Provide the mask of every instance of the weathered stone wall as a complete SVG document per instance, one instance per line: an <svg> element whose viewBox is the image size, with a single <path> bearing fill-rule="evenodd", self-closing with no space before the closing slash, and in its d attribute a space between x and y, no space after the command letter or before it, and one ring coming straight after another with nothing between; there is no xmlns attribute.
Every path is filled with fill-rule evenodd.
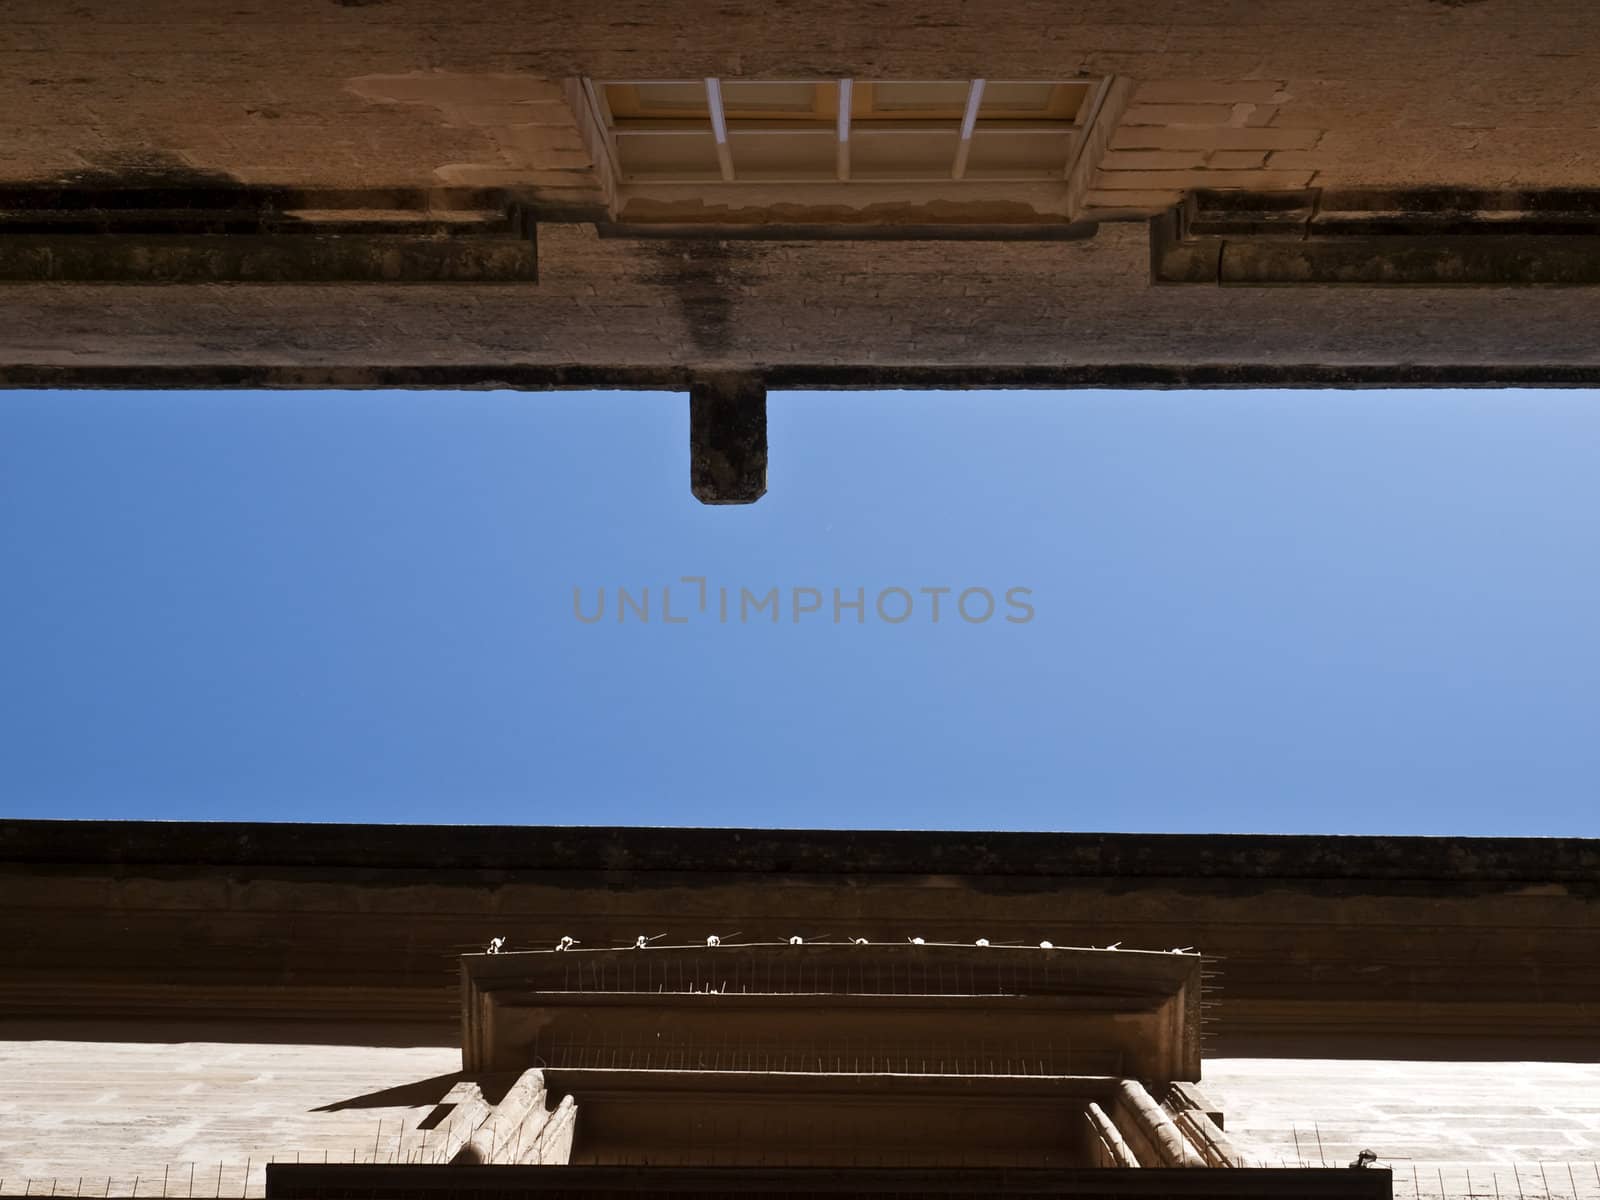
<svg viewBox="0 0 1600 1200"><path fill-rule="evenodd" d="M266 1161L391 1161L436 1152L445 1137L460 1142L447 1125L423 1129L460 1068L455 1049L181 1041L163 1043L0 1040L0 1075L7 1083L0 1113L0 1195L50 1195L94 1195L138 1196L174 1196L262 1196ZM1229 1140L1253 1164L1343 1166L1368 1147L1395 1171L1396 1197L1461 1200L1499 1196L1506 1200L1591 1200L1600 1195L1600 1068L1595 1065L1226 1058L1208 1061L1203 1092L1224 1111Z"/></svg>
<svg viewBox="0 0 1600 1200"><path fill-rule="evenodd" d="M1048 78L1121 73L1148 85L1128 115L1129 130L1170 129L1162 139L1135 132L1119 148L1174 157L1119 161L1108 167L1115 190L1162 194L1206 166L1344 184L1440 183L1538 187L1593 182L1598 105L1592 72L1600 37L1588 0L1275 0L1265 5L1226 0L993 0L978 7L958 0L821 0L801 5L562 0L441 0L228 2L217 0L83 0L68 6L11 0L0 3L0 180L91 173L113 178L194 170L286 183L426 183L473 171L536 171L576 166L575 149L537 114L555 96L529 87L574 74L622 77Z"/></svg>
<svg viewBox="0 0 1600 1200"><path fill-rule="evenodd" d="M536 285L167 287L18 285L0 287L0 386L80 382L128 386L185 386L558 385L683 386L690 368L770 370L773 386L1058 383L1290 382L1308 372L1365 383L1361 368L1384 363L1377 380L1449 382L1429 369L1455 366L1487 383L1498 369L1538 377L1544 367L1600 375L1600 343L1592 337L1593 298L1585 289L1151 288L1147 233L1140 225L1108 225L1091 241L1028 243L826 243L601 239L590 225L541 226Z"/></svg>
<svg viewBox="0 0 1600 1200"><path fill-rule="evenodd" d="M1042 78L1116 74L1139 85L1086 195L1090 217L1148 215L1195 186L1273 190L1309 186L1537 188L1594 185L1600 154L1599 28L1589 0L1271 0L992 0L819 1L802 5L498 0L164 0L0 1L0 179L95 186L268 184L330 188L480 184L515 188L546 206L592 206L602 194L560 82L568 77L689 77ZM796 368L801 383L975 383L1594 382L1600 370L1584 292L1519 292L1151 289L1144 230L1117 228L1083 243L880 245L601 243L589 227L543 227L541 283L498 289L230 287L216 290L25 286L0 288L0 387L37 383L175 386L565 385L684 386L674 369Z"/></svg>
<svg viewBox="0 0 1600 1200"><path fill-rule="evenodd" d="M1395 1196L1410 1197L1592 1198L1600 1195L1600 1066L1530 1062L1465 1063L1296 1059L1219 1059L1207 1065L1204 1093L1227 1112L1227 1133L1252 1160L1268 1164L1347 1165L1365 1148L1395 1172Z"/></svg>
<svg viewBox="0 0 1600 1200"><path fill-rule="evenodd" d="M161 1196L185 1197L262 1196L267 1161L367 1161L420 1151L424 1131L418 1130L449 1086L428 1081L460 1071L459 1051L445 1048L386 1048L305 1044L78 1041L0 1041L0 1077L6 1081L0 1128L0 1195L75 1195L96 1196ZM448 1130L431 1131L427 1146L435 1152ZM395 1098L380 1093L417 1084Z"/></svg>

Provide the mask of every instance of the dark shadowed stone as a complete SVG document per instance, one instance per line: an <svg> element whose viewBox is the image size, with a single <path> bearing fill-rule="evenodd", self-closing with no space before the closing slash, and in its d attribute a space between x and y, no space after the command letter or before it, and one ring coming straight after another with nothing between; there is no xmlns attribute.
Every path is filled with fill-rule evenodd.
<svg viewBox="0 0 1600 1200"><path fill-rule="evenodd" d="M759 375L731 374L699 378L691 384L691 490L705 504L747 504L758 500L766 491L768 455L765 382Z"/></svg>

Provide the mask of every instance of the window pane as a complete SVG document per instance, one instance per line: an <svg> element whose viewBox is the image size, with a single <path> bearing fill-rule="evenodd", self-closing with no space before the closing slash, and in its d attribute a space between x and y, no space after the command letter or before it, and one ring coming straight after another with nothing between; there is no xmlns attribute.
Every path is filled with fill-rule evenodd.
<svg viewBox="0 0 1600 1200"><path fill-rule="evenodd" d="M709 107L703 80L648 82L633 84L610 84L605 87L606 100L614 117L620 120L631 118L709 118Z"/></svg>
<svg viewBox="0 0 1600 1200"><path fill-rule="evenodd" d="M818 180L835 178L837 167L837 142L830 127L811 132L754 131L730 129L729 142L736 178L740 180Z"/></svg>
<svg viewBox="0 0 1600 1200"><path fill-rule="evenodd" d="M913 118L958 120L963 116L970 87L970 81L945 82L877 82L857 85L855 89L856 99L853 116L860 119L882 118L899 119Z"/></svg>
<svg viewBox="0 0 1600 1200"><path fill-rule="evenodd" d="M950 179L959 137L959 132L954 128L947 130L864 130L851 143L852 179Z"/></svg>
<svg viewBox="0 0 1600 1200"><path fill-rule="evenodd" d="M835 119L837 110L837 86L832 83L723 81L722 89L725 114L729 120L750 119L790 119L831 122Z"/></svg>
<svg viewBox="0 0 1600 1200"><path fill-rule="evenodd" d="M1076 116L1088 91L1088 84L1070 83L991 81L986 84L979 111L979 119L1041 119L1069 121Z"/></svg>
<svg viewBox="0 0 1600 1200"><path fill-rule="evenodd" d="M1029 129L985 130L980 127L974 134L966 168L966 177L973 179L993 178L1026 179L1060 178L1065 170L1073 133L1063 126Z"/></svg>
<svg viewBox="0 0 1600 1200"><path fill-rule="evenodd" d="M644 131L617 129L615 139L620 168L625 180L650 179L716 180L721 178L714 137L709 130L688 132Z"/></svg>

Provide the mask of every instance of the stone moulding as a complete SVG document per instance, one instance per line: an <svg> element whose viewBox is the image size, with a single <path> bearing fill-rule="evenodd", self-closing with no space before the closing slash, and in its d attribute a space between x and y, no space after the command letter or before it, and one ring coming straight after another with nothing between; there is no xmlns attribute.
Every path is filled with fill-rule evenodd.
<svg viewBox="0 0 1600 1200"><path fill-rule="evenodd" d="M1175 1168L1123 1171L1077 1168L1056 1169L868 1168L610 1166L458 1167L454 1166L322 1165L276 1163L268 1166L266 1193L269 1200L359 1200L436 1194L481 1200L537 1195L548 1200L587 1195L757 1196L786 1194L856 1196L1028 1195L1081 1198L1194 1196L1230 1200L1258 1197L1295 1197L1299 1200L1390 1200L1392 1183L1390 1170L1248 1168L1223 1172Z"/></svg>
<svg viewBox="0 0 1600 1200"><path fill-rule="evenodd" d="M236 186L101 188L74 186L0 187L0 283L252 284L447 283L532 283L539 277L534 223L529 210L503 193L478 189L310 191Z"/></svg>
<svg viewBox="0 0 1600 1200"><path fill-rule="evenodd" d="M1197 191L1151 222L1151 282L1240 286L1342 285L1380 287L1600 286L1600 191L1476 192L1448 188L1401 191L1309 189L1283 192Z"/></svg>

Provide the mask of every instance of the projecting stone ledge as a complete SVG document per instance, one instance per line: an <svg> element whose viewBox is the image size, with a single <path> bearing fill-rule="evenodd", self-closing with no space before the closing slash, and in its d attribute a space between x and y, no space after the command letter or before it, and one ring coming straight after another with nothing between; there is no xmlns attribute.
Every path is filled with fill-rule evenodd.
<svg viewBox="0 0 1600 1200"><path fill-rule="evenodd" d="M223 179L150 187L0 185L0 283L101 284L530 284L539 281L533 210L498 191L468 188L414 189L395 188L307 189L242 186Z"/></svg>
<svg viewBox="0 0 1600 1200"><path fill-rule="evenodd" d="M761 376L749 374L724 374L702 377L692 382L690 399L691 491L704 504L749 504L766 494L768 455L765 381Z"/></svg>
<svg viewBox="0 0 1600 1200"><path fill-rule="evenodd" d="M1157 284L1203 284L1229 286L1350 285L1373 287L1600 287L1600 190L1566 189L1496 192L1443 188L1400 190L1314 188L1272 193L1197 190L1151 223L1151 280Z"/></svg>

